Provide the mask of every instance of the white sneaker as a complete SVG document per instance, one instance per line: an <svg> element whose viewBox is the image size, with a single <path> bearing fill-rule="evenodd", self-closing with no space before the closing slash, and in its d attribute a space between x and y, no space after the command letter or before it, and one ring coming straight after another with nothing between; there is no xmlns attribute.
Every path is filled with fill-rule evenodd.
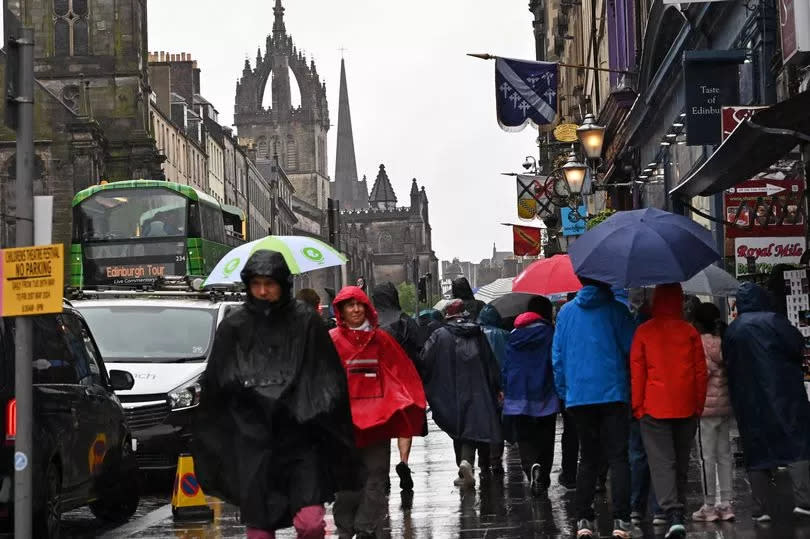
<svg viewBox="0 0 810 539"><path fill-rule="evenodd" d="M700 509L692 514L692 520L699 522L714 522L720 519L718 512L714 505L710 505L704 504Z"/></svg>
<svg viewBox="0 0 810 539"><path fill-rule="evenodd" d="M465 488L469 488L475 486L475 480L472 466L467 460L462 460L459 466L458 475L459 473L459 478L454 482L457 486L461 486Z"/></svg>
<svg viewBox="0 0 810 539"><path fill-rule="evenodd" d="M772 519L770 515L766 513L756 516L752 516L753 520L757 523L770 523Z"/></svg>
<svg viewBox="0 0 810 539"><path fill-rule="evenodd" d="M805 516L810 516L810 509L797 506L796 506L793 511L794 515Z"/></svg>

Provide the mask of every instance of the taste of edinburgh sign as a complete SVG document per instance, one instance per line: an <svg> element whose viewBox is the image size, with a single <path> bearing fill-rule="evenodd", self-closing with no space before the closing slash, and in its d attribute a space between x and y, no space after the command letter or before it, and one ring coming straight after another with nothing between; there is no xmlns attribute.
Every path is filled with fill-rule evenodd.
<svg viewBox="0 0 810 539"><path fill-rule="evenodd" d="M687 145L715 145L721 142L721 126L722 106L727 105L736 105L739 101L739 75L738 66L745 60L745 51L713 51L702 50L698 51L686 51L683 58L684 72L684 86L686 109Z"/></svg>

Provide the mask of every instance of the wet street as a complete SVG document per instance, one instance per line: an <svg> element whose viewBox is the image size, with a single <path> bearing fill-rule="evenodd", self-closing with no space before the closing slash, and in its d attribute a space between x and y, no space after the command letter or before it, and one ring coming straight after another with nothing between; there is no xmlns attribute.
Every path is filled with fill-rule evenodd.
<svg viewBox="0 0 810 539"><path fill-rule="evenodd" d="M574 492L566 492L556 481L560 459L558 442L552 486L546 499L532 499L523 479L516 448L507 448L505 456L506 476L502 479L479 480L474 491L462 491L452 485L456 472L451 440L432 424L428 438L415 440L411 460L415 487L412 495L400 492L393 466L397 463L392 453L392 492L383 537L398 538L553 538L574 536ZM66 537L148 538L229 538L244 537L244 528L240 523L237 509L212 499L216 517L215 522L203 525L175 525L172 519L167 486L166 492L144 496L137 515L127 524L116 528L102 527L85 511L74 512L64 516ZM735 473L737 523L715 524L688 523L689 538L810 538L810 519L803 520L793 516L789 479L786 473L779 473L772 514L774 521L768 526L754 525L750 517L750 497L744 476L738 468ZM693 462L690 483L689 512L696 510L702 501L697 462ZM611 527L605 496L599 496L597 511L602 516L599 528L603 537L610 535ZM644 523L645 537L663 537L664 529L655 529L648 523ZM337 537L329 510L327 514L328 537ZM278 533L278 538L292 538L296 535L291 529Z"/></svg>

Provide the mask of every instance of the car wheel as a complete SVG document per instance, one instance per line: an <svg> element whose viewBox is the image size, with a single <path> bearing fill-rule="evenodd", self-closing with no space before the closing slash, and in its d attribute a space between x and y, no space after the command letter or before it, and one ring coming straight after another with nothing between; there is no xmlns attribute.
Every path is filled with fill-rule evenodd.
<svg viewBox="0 0 810 539"><path fill-rule="evenodd" d="M62 482L61 481L61 471L58 465L55 461L51 461L46 472L45 482L46 495L40 508L36 510L33 520L34 532L34 537L42 537L52 539L58 539L60 536L60 520L61 514L59 508L59 500L61 493Z"/></svg>

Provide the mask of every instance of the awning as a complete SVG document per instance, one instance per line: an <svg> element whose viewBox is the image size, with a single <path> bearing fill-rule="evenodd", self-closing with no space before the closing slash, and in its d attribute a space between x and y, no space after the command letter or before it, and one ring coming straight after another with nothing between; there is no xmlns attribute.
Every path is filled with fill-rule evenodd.
<svg viewBox="0 0 810 539"><path fill-rule="evenodd" d="M810 91L805 91L789 99L757 112L749 119L739 124L731 134L706 161L702 166L676 187L670 191L670 196L688 200L695 196L706 196L719 193L758 174L783 157L800 142L810 142Z"/></svg>

